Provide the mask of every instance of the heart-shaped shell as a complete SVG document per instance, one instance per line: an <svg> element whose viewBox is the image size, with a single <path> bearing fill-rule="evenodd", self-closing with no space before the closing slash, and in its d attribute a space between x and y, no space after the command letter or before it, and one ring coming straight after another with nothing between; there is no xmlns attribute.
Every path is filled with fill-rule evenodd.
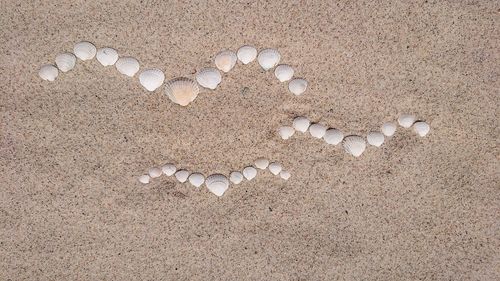
<svg viewBox="0 0 500 281"><path fill-rule="evenodd" d="M237 57L235 53L231 51L227 50L226 50L217 54L214 60L216 67L222 71L226 73L230 71L235 65L237 60Z"/></svg>
<svg viewBox="0 0 500 281"><path fill-rule="evenodd" d="M275 75L280 82L284 82L289 80L293 77L294 73L294 71L292 67L288 65L284 65L284 64L276 67L275 71Z"/></svg>
<svg viewBox="0 0 500 281"><path fill-rule="evenodd" d="M96 54L97 50L95 46L91 43L86 41L81 41L83 42L76 43L74 46L73 52L75 56L84 61L92 59Z"/></svg>
<svg viewBox="0 0 500 281"><path fill-rule="evenodd" d="M107 47L105 48L100 48L97 52L96 57L99 62L104 66L109 66L114 65L117 61L119 57L118 53L115 49Z"/></svg>
<svg viewBox="0 0 500 281"><path fill-rule="evenodd" d="M244 176L247 180L251 180L256 177L257 173L257 171L254 167L250 166L246 167L245 167L242 172Z"/></svg>
<svg viewBox="0 0 500 281"><path fill-rule="evenodd" d="M305 117L296 117L293 121L293 126L297 132L298 131L304 133L307 131L310 125L310 120Z"/></svg>
<svg viewBox="0 0 500 281"><path fill-rule="evenodd" d="M57 55L55 59L55 62L60 71L64 72L68 72L74 68L76 64L76 60L77 60L75 55L71 53L63 53L58 55Z"/></svg>
<svg viewBox="0 0 500 281"><path fill-rule="evenodd" d="M328 129L323 137L326 143L330 144L335 145L339 144L343 139L344 137L343 133L340 130L336 129Z"/></svg>
<svg viewBox="0 0 500 281"><path fill-rule="evenodd" d="M425 136L429 133L430 129L430 128L429 124L423 121L417 121L419 122L415 122L413 126L414 126L414 130L420 137L424 137Z"/></svg>
<svg viewBox="0 0 500 281"><path fill-rule="evenodd" d="M192 173L188 178L189 182L194 186L198 188L199 187L205 182L205 178L202 174L198 173Z"/></svg>
<svg viewBox="0 0 500 281"><path fill-rule="evenodd" d="M162 172L161 168L153 167L148 170L148 173L151 178L156 178L161 176Z"/></svg>
<svg viewBox="0 0 500 281"><path fill-rule="evenodd" d="M255 165L258 169L262 169L263 170L267 168L269 164L269 160L264 158L259 158L255 161Z"/></svg>
<svg viewBox="0 0 500 281"><path fill-rule="evenodd" d="M247 45L240 47L237 52L237 56L240 61L244 64L247 64L253 61L257 56L257 51L255 47Z"/></svg>
<svg viewBox="0 0 500 281"><path fill-rule="evenodd" d="M289 139L290 137L294 135L295 131L296 130L292 127L288 126L283 126L278 129L278 132L281 138L285 140Z"/></svg>
<svg viewBox="0 0 500 281"><path fill-rule="evenodd" d="M204 68L200 70L199 70L197 74L196 75L196 80L200 86L210 89L214 90L221 83L222 79L222 77L220 73L217 69L213 68Z"/></svg>
<svg viewBox="0 0 500 281"><path fill-rule="evenodd" d="M321 124L315 123L316 124L312 124L309 128L309 132L311 135L312 136L316 138L323 138L323 137L325 134L327 129L326 126L325 126Z"/></svg>
<svg viewBox="0 0 500 281"><path fill-rule="evenodd" d="M366 143L364 139L362 137L354 135L352 135L344 138L343 142L343 146L346 152L347 152L356 157L358 157L365 151L366 147Z"/></svg>
<svg viewBox="0 0 500 281"><path fill-rule="evenodd" d="M138 180L140 183L147 184L150 182L150 176L148 175L143 175L139 176Z"/></svg>
<svg viewBox="0 0 500 281"><path fill-rule="evenodd" d="M266 71L276 66L279 62L281 58L280 54L277 50L273 49L263 49L258 55L257 59L260 66Z"/></svg>
<svg viewBox="0 0 500 281"><path fill-rule="evenodd" d="M120 57L115 64L115 66L119 72L130 77L132 77L138 72L140 67L139 63L136 58L130 57Z"/></svg>
<svg viewBox="0 0 500 281"><path fill-rule="evenodd" d="M414 115L407 114L403 114L398 118L398 122L400 125L401 126L405 128L409 128L414 124L415 120L416 119Z"/></svg>
<svg viewBox="0 0 500 281"><path fill-rule="evenodd" d="M290 92L297 96L302 94L306 91L307 87L308 84L306 80L300 78L296 78L289 82L289 83L288 87Z"/></svg>
<svg viewBox="0 0 500 281"><path fill-rule="evenodd" d="M178 170L175 174L176 179L180 182L182 183L186 182L190 174L187 170Z"/></svg>
<svg viewBox="0 0 500 281"><path fill-rule="evenodd" d="M167 83L165 88L165 92L171 101L182 106L187 106L191 102L195 100L198 95L199 91L199 87L197 83L192 80L187 78L182 77L178 78L172 80Z"/></svg>
<svg viewBox="0 0 500 281"><path fill-rule="evenodd" d="M290 178L291 174L287 171L282 170L279 174L282 179L287 180Z"/></svg>
<svg viewBox="0 0 500 281"><path fill-rule="evenodd" d="M281 164L277 163L278 162L274 162L269 164L268 168L272 174L277 175L282 171L282 167Z"/></svg>
<svg viewBox="0 0 500 281"><path fill-rule="evenodd" d="M165 79L165 75L164 74L161 70L157 69L147 69L142 72L139 76L139 80L141 84L146 90L150 91L154 91L162 85Z"/></svg>
<svg viewBox="0 0 500 281"><path fill-rule="evenodd" d="M371 145L378 147L379 147L383 144L384 140L384 136L382 133L378 132L369 132L367 136L367 142Z"/></svg>
<svg viewBox="0 0 500 281"><path fill-rule="evenodd" d="M175 166L175 165L168 163L169 164L165 164L162 168L162 171L165 175L170 176L174 175L174 174L177 170Z"/></svg>
<svg viewBox="0 0 500 281"><path fill-rule="evenodd" d="M222 196L228 188L229 186L229 182L226 176L225 176L221 174L213 174L206 178L205 183L209 191L213 193L217 196Z"/></svg>
<svg viewBox="0 0 500 281"><path fill-rule="evenodd" d="M381 127L381 131L384 135L389 137L393 136L397 128L396 124L395 124L392 122L385 122Z"/></svg>
<svg viewBox="0 0 500 281"><path fill-rule="evenodd" d="M235 184L238 184L242 182L244 177L242 173L235 171L230 173L230 181Z"/></svg>
<svg viewBox="0 0 500 281"><path fill-rule="evenodd" d="M57 77L59 72L57 68L53 65L48 64L41 66L41 67L39 71L39 76L44 80L53 82Z"/></svg>

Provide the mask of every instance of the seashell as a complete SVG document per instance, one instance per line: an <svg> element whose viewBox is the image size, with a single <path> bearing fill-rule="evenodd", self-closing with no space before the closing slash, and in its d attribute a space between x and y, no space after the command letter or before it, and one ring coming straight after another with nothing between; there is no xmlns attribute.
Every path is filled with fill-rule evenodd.
<svg viewBox="0 0 500 281"><path fill-rule="evenodd" d="M305 117L296 117L293 121L293 126L297 132L298 131L304 133L307 131L310 125L310 120Z"/></svg>
<svg viewBox="0 0 500 281"><path fill-rule="evenodd" d="M114 65L117 61L119 57L118 53L115 49L107 47L105 48L101 48L97 50L96 57L99 62L104 66L109 66Z"/></svg>
<svg viewBox="0 0 500 281"><path fill-rule="evenodd" d="M262 169L263 170L267 168L269 164L269 160L264 158L260 158L255 161L255 165L258 169Z"/></svg>
<svg viewBox="0 0 500 281"><path fill-rule="evenodd" d="M343 146L346 152L347 152L356 157L358 157L363 153L366 148L366 143L364 139L362 137L354 135L352 135L344 138L343 142Z"/></svg>
<svg viewBox="0 0 500 281"><path fill-rule="evenodd" d="M196 80L200 86L210 89L214 90L221 83L222 79L222 77L220 73L217 69L213 68L204 68L200 70L199 70L197 74L196 75Z"/></svg>
<svg viewBox="0 0 500 281"><path fill-rule="evenodd" d="M257 51L255 47L247 45L240 47L237 52L237 56L240 61L244 64L247 64L253 61L257 56Z"/></svg>
<svg viewBox="0 0 500 281"><path fill-rule="evenodd" d="M150 181L150 176L148 175L141 175L138 179L138 181L144 184L148 184Z"/></svg>
<svg viewBox="0 0 500 281"><path fill-rule="evenodd" d="M415 116L413 115L407 114L403 114L398 118L398 122L400 125L401 126L405 128L410 128L413 124L415 121Z"/></svg>
<svg viewBox="0 0 500 281"><path fill-rule="evenodd" d="M318 138L322 138L325 134L327 129L324 125L317 123L313 124L309 127L309 133L314 137Z"/></svg>
<svg viewBox="0 0 500 281"><path fill-rule="evenodd" d="M176 179L180 182L182 183L186 182L190 174L189 173L187 170L178 170L175 174Z"/></svg>
<svg viewBox="0 0 500 281"><path fill-rule="evenodd" d="M140 67L139 63L136 58L128 57L120 57L115 64L115 66L119 72L130 77L132 77L138 72Z"/></svg>
<svg viewBox="0 0 500 281"><path fill-rule="evenodd" d="M226 50L217 54L214 60L216 67L220 70L226 73L230 71L235 65L237 60L237 57L235 53L231 51L227 50Z"/></svg>
<svg viewBox="0 0 500 281"><path fill-rule="evenodd" d="M381 127L381 131L384 135L389 137L393 136L396 130L397 126L392 122L385 122Z"/></svg>
<svg viewBox="0 0 500 281"><path fill-rule="evenodd" d="M257 171L254 167L250 166L246 167L245 167L242 172L244 176L247 180L252 180L257 175Z"/></svg>
<svg viewBox="0 0 500 281"><path fill-rule="evenodd" d="M50 81L54 81L58 75L59 71L58 70L54 65L46 64L44 65L42 65L39 71L39 75L43 80Z"/></svg>
<svg viewBox="0 0 500 281"><path fill-rule="evenodd" d="M168 163L169 164L165 164L162 168L162 171L165 175L170 176L174 175L174 174L177 170L175 166L175 165Z"/></svg>
<svg viewBox="0 0 500 281"><path fill-rule="evenodd" d="M182 106L187 106L191 102L198 96L199 90L198 84L192 80L187 78L182 77L180 78L176 78L169 81L166 85L165 90L167 95L171 101Z"/></svg>
<svg viewBox="0 0 500 281"><path fill-rule="evenodd" d="M222 196L229 186L229 182L226 176L225 176L221 174L213 174L206 178L205 183L209 191L213 193L217 196Z"/></svg>
<svg viewBox="0 0 500 281"><path fill-rule="evenodd" d="M231 178L229 178L232 183L237 184L241 183L244 177L242 173L235 171L236 172L231 172L230 177Z"/></svg>
<svg viewBox="0 0 500 281"><path fill-rule="evenodd" d="M269 164L268 168L272 174L277 175L282 171L282 167L279 163L275 162Z"/></svg>
<svg viewBox="0 0 500 281"><path fill-rule="evenodd" d="M289 83L288 87L290 92L297 96L303 94L306 90L308 84L306 80L300 78L296 78L289 82Z"/></svg>
<svg viewBox="0 0 500 281"><path fill-rule="evenodd" d="M288 65L280 65L276 67L275 71L275 75L280 82L284 82L289 80L293 77L294 71L292 67Z"/></svg>
<svg viewBox="0 0 500 281"><path fill-rule="evenodd" d="M287 180L290 178L291 174L287 171L282 170L279 174L282 179Z"/></svg>
<svg viewBox="0 0 500 281"><path fill-rule="evenodd" d="M340 130L336 129L328 129L323 137L326 143L330 144L335 145L339 144L343 139L344 137L343 133Z"/></svg>
<svg viewBox="0 0 500 281"><path fill-rule="evenodd" d="M64 53L56 56L55 61L56 64L60 71L65 72L67 72L75 67L76 63L76 59L77 60L75 55L71 53Z"/></svg>
<svg viewBox="0 0 500 281"><path fill-rule="evenodd" d="M152 178L156 178L160 176L161 176L162 172L161 168L153 167L148 170L149 177L150 176Z"/></svg>
<svg viewBox="0 0 500 281"><path fill-rule="evenodd" d="M378 147L379 147L383 144L384 140L384 136L382 133L378 132L369 132L367 136L367 142L371 145Z"/></svg>
<svg viewBox="0 0 500 281"><path fill-rule="evenodd" d="M421 137L423 137L427 135L430 130L430 128L429 124L423 121L419 121L415 122L413 126L414 126L414 131Z"/></svg>
<svg viewBox="0 0 500 281"><path fill-rule="evenodd" d="M161 70L155 69L147 69L142 72L139 76L139 80L142 86L147 90L152 92L153 91L160 87L163 83L165 79L165 75L164 74Z"/></svg>
<svg viewBox="0 0 500 281"><path fill-rule="evenodd" d="M83 61L93 59L96 54L97 50L95 46L91 43L86 41L81 41L83 42L76 43L74 46L73 52L75 55L77 57Z"/></svg>
<svg viewBox="0 0 500 281"><path fill-rule="evenodd" d="M266 71L276 66L279 62L281 58L281 57L278 51L274 49L263 49L258 55L257 59L260 66Z"/></svg>
<svg viewBox="0 0 500 281"><path fill-rule="evenodd" d="M192 173L188 178L189 182L194 186L198 188L199 187L205 182L205 178L202 174L198 173Z"/></svg>
<svg viewBox="0 0 500 281"><path fill-rule="evenodd" d="M278 132L282 139L286 140L290 138L295 133L295 129L292 127L288 126L284 126L279 128Z"/></svg>

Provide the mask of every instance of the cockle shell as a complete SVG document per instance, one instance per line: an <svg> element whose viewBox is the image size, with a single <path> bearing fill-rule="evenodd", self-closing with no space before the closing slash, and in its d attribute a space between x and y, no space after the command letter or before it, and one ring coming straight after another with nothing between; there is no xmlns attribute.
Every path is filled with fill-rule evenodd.
<svg viewBox="0 0 500 281"><path fill-rule="evenodd" d="M165 175L170 176L174 175L174 174L177 170L175 166L175 165L169 163L162 166L162 171Z"/></svg>
<svg viewBox="0 0 500 281"><path fill-rule="evenodd" d="M235 171L233 172L231 172L230 177L231 178L229 178L232 183L237 184L241 183L244 177L242 173Z"/></svg>
<svg viewBox="0 0 500 281"><path fill-rule="evenodd" d="M290 137L294 135L295 131L296 130L292 127L288 126L283 126L278 129L278 132L282 139L286 140L290 138Z"/></svg>
<svg viewBox="0 0 500 281"><path fill-rule="evenodd" d="M381 131L384 135L389 137L393 136L397 128L396 124L395 124L392 122L385 122L381 127Z"/></svg>
<svg viewBox="0 0 500 281"><path fill-rule="evenodd" d="M247 64L253 61L257 56L257 51L255 47L247 45L240 47L237 52L237 56L240 61L244 64Z"/></svg>
<svg viewBox="0 0 500 281"><path fill-rule="evenodd" d="M324 125L317 123L310 125L309 130L310 135L316 138L322 138L325 134L327 129Z"/></svg>
<svg viewBox="0 0 500 281"><path fill-rule="evenodd" d="M165 75L164 74L161 70L157 69L147 69L142 72L139 76L139 80L141 84L146 90L150 91L154 91L162 85L165 79Z"/></svg>
<svg viewBox="0 0 500 281"><path fill-rule="evenodd" d="M105 48L100 48L97 52L96 57L99 62L104 66L109 66L114 65L117 61L119 57L118 53L115 49L107 47Z"/></svg>
<svg viewBox="0 0 500 281"><path fill-rule="evenodd" d="M366 147L366 143L364 139L362 137L354 135L352 135L344 138L343 142L343 146L346 152L347 152L356 157L358 157L365 151Z"/></svg>
<svg viewBox="0 0 500 281"><path fill-rule="evenodd" d="M217 196L222 196L229 186L229 182L226 176L225 176L221 174L213 174L206 178L205 183L209 191L213 193Z"/></svg>
<svg viewBox="0 0 500 281"><path fill-rule="evenodd" d="M180 182L182 183L186 182L190 174L187 170L178 170L175 174L176 179Z"/></svg>
<svg viewBox="0 0 500 281"><path fill-rule="evenodd" d="M115 66L119 72L130 77L132 77L138 72L140 67L139 63L136 58L128 57L120 57L115 64Z"/></svg>
<svg viewBox="0 0 500 281"><path fill-rule="evenodd" d="M279 62L281 58L280 54L277 50L273 49L263 49L258 55L257 59L260 66L266 71L276 66Z"/></svg>
<svg viewBox="0 0 500 281"><path fill-rule="evenodd" d="M202 68L204 69L200 69L196 75L196 80L200 86L210 89L214 90L221 83L222 79L222 77L220 73L217 69L213 68Z"/></svg>
<svg viewBox="0 0 500 281"><path fill-rule="evenodd" d="M293 121L293 126L295 130L300 132L305 133L308 129L310 125L310 120L305 117L296 117Z"/></svg>
<svg viewBox="0 0 500 281"><path fill-rule="evenodd" d="M73 52L75 56L84 61L92 59L96 54L97 50L95 46L91 43L86 41L81 41L83 42L76 43L74 46Z"/></svg>
<svg viewBox="0 0 500 281"><path fill-rule="evenodd" d="M272 174L277 175L282 171L282 167L279 163L275 162L269 164L268 168Z"/></svg>
<svg viewBox="0 0 500 281"><path fill-rule="evenodd" d="M63 53L58 55L57 55L55 59L55 62L60 71L65 72L67 72L74 68L76 64L76 60L77 60L75 55L71 53Z"/></svg>
<svg viewBox="0 0 500 281"><path fill-rule="evenodd" d="M247 180L252 180L257 175L257 171L254 167L250 166L246 167L245 167L242 172L244 176Z"/></svg>
<svg viewBox="0 0 500 281"><path fill-rule="evenodd" d="M147 184L150 182L150 176L148 175L143 175L139 176L138 180L140 183Z"/></svg>
<svg viewBox="0 0 500 281"><path fill-rule="evenodd" d="M171 80L167 83L165 88L165 92L171 101L182 106L187 106L191 102L195 100L198 95L199 91L199 87L197 83L190 79L181 77L182 78L176 78Z"/></svg>
<svg viewBox="0 0 500 281"><path fill-rule="evenodd" d="M258 169L262 169L263 170L267 168L269 164L269 160L264 158L260 158L255 161L255 165Z"/></svg>
<svg viewBox="0 0 500 281"><path fill-rule="evenodd" d="M398 122L400 125L401 126L405 128L409 128L413 125L415 121L415 116L413 115L407 114L403 114L398 118Z"/></svg>
<svg viewBox="0 0 500 281"><path fill-rule="evenodd" d="M323 137L326 143L330 144L335 145L339 144L343 139L344 137L343 133L340 130L336 129L328 129Z"/></svg>
<svg viewBox="0 0 500 281"><path fill-rule="evenodd" d="M288 87L290 92L297 96L302 94L306 91L307 87L308 84L306 80L300 78L296 78L289 82L289 83Z"/></svg>
<svg viewBox="0 0 500 281"><path fill-rule="evenodd" d="M379 147L383 144L384 140L384 136L382 133L378 132L369 132L367 136L367 142L371 145L378 147Z"/></svg>
<svg viewBox="0 0 500 281"><path fill-rule="evenodd" d="M429 124L423 121L419 121L415 122L413 126L414 126L414 131L421 137L423 137L427 135L430 130L430 128Z"/></svg>
<svg viewBox="0 0 500 281"><path fill-rule="evenodd" d="M294 71L292 67L288 65L283 64L278 66L277 66L275 70L275 75L280 82L284 82L289 80L293 77Z"/></svg>
<svg viewBox="0 0 500 281"><path fill-rule="evenodd" d="M230 71L235 65L237 60L237 57L235 53L231 51L227 50L226 50L217 54L214 60L216 67L222 71L226 73Z"/></svg>
<svg viewBox="0 0 500 281"><path fill-rule="evenodd" d="M279 174L282 179L287 180L290 178L291 174L287 171L282 170Z"/></svg>
<svg viewBox="0 0 500 281"><path fill-rule="evenodd" d="M199 187L205 182L205 178L202 174L198 173L192 173L188 178L189 182L194 186L198 188Z"/></svg>
<svg viewBox="0 0 500 281"><path fill-rule="evenodd" d="M46 64L42 66L41 67L39 71L39 76L44 80L53 82L57 77L59 72L57 68L54 65Z"/></svg>
<svg viewBox="0 0 500 281"><path fill-rule="evenodd" d="M161 176L162 172L161 168L153 167L148 170L149 177L150 176L152 178L156 178L160 176Z"/></svg>

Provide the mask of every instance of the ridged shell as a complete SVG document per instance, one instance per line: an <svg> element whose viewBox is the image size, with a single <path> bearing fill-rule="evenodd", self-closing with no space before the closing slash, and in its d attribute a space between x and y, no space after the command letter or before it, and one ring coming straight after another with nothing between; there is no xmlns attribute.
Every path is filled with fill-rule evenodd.
<svg viewBox="0 0 500 281"><path fill-rule="evenodd" d="M251 180L256 177L257 173L257 171L254 167L250 166L246 167L245 167L242 172L244 176L247 180Z"/></svg>
<svg viewBox="0 0 500 281"><path fill-rule="evenodd" d="M200 86L210 89L214 90L221 83L222 79L222 77L220 73L217 69L213 68L202 68L204 69L200 69L196 75L196 80Z"/></svg>
<svg viewBox="0 0 500 281"><path fill-rule="evenodd" d="M279 174L282 179L287 180L291 177L291 174L287 171L282 170Z"/></svg>
<svg viewBox="0 0 500 281"><path fill-rule="evenodd" d="M292 67L288 65L284 65L284 64L276 67L275 71L275 75L277 79L281 82L284 82L289 80L293 77L294 73L294 71Z"/></svg>
<svg viewBox="0 0 500 281"><path fill-rule="evenodd" d="M255 165L258 169L262 169L263 170L267 168L269 164L269 160L264 158L259 158L255 161L254 165L255 163Z"/></svg>
<svg viewBox="0 0 500 281"><path fill-rule="evenodd" d="M405 128L409 128L414 124L415 120L416 119L414 115L407 114L403 114L398 118L398 122L400 125L401 126Z"/></svg>
<svg viewBox="0 0 500 281"><path fill-rule="evenodd" d="M195 100L199 92L199 88L197 83L190 79L181 77L182 78L177 78L172 80L167 83L165 88L165 92L171 101L182 106L187 106L191 102Z"/></svg>
<svg viewBox="0 0 500 281"><path fill-rule="evenodd" d="M192 173L188 178L189 182L194 186L198 188L199 187L205 182L205 178L202 174L198 173Z"/></svg>
<svg viewBox="0 0 500 281"><path fill-rule="evenodd" d="M162 171L165 175L170 176L174 175L177 170L175 166L175 165L169 163L162 166Z"/></svg>
<svg viewBox="0 0 500 281"><path fill-rule="evenodd" d="M279 62L281 58L280 54L277 50L273 49L263 49L258 55L257 59L260 66L266 71L276 66Z"/></svg>
<svg viewBox="0 0 500 281"><path fill-rule="evenodd" d="M75 56L84 61L92 59L96 54L97 50L95 46L91 43L86 41L81 41L83 42L76 43L74 46L73 52Z"/></svg>
<svg viewBox="0 0 500 281"><path fill-rule="evenodd" d="M226 176L225 176L221 174L213 174L206 178L205 183L209 191L213 193L217 196L222 196L228 188L229 186L229 182Z"/></svg>
<svg viewBox="0 0 500 281"><path fill-rule="evenodd" d="M182 183L186 182L190 174L187 170L178 170L175 174L176 179L180 182Z"/></svg>
<svg viewBox="0 0 500 281"><path fill-rule="evenodd" d="M242 182L244 177L242 173L235 171L236 172L231 172L230 177L230 181L235 184L238 184Z"/></svg>
<svg viewBox="0 0 500 281"><path fill-rule="evenodd" d="M142 175L138 177L138 180L140 183L147 184L150 182L150 176L148 175Z"/></svg>
<svg viewBox="0 0 500 281"><path fill-rule="evenodd" d="M381 127L381 131L384 135L389 137L393 136L397 128L396 124L392 122L385 122Z"/></svg>
<svg viewBox="0 0 500 281"><path fill-rule="evenodd" d="M371 145L378 147L379 147L384 143L384 139L385 139L383 134L379 132L369 132L367 136L367 142Z"/></svg>
<svg viewBox="0 0 500 281"><path fill-rule="evenodd" d="M269 164L268 168L272 174L277 175L282 171L282 167L281 164L277 163L278 162L274 162Z"/></svg>
<svg viewBox="0 0 500 281"><path fill-rule="evenodd" d="M120 57L115 64L115 66L119 72L130 77L132 77L139 71L140 67L139 63L136 58L130 57Z"/></svg>
<svg viewBox="0 0 500 281"><path fill-rule="evenodd" d="M339 144L343 139L344 137L343 133L340 130L336 129L328 129L323 137L326 143L330 144L335 145Z"/></svg>
<svg viewBox="0 0 500 281"><path fill-rule="evenodd" d="M257 55L257 51L255 47L247 45L240 47L237 52L237 56L238 58L243 64L247 64L251 62L256 59Z"/></svg>
<svg viewBox="0 0 500 281"><path fill-rule="evenodd" d="M214 60L216 67L222 71L227 73L228 72L236 65L237 57L235 53L231 51L227 50L226 50L217 54Z"/></svg>
<svg viewBox="0 0 500 281"><path fill-rule="evenodd" d="M327 127L321 124L315 123L316 124L312 124L309 128L309 132L311 135L312 136L316 138L323 138L324 134L325 135L327 128Z"/></svg>
<svg viewBox="0 0 500 281"><path fill-rule="evenodd" d="M293 126L295 130L300 132L305 133L308 129L310 125L310 120L305 117L296 117L293 121Z"/></svg>
<svg viewBox="0 0 500 281"><path fill-rule="evenodd" d="M423 121L418 121L416 122L415 122L413 126L414 126L414 130L420 137L424 137L425 136L429 133L430 129L430 128L429 124Z"/></svg>
<svg viewBox="0 0 500 281"><path fill-rule="evenodd" d="M53 82L57 77L59 72L57 68L53 65L47 64L46 65L42 65L39 71L39 76L44 80Z"/></svg>
<svg viewBox="0 0 500 281"><path fill-rule="evenodd" d="M346 152L347 152L356 157L358 157L365 151L366 147L366 143L364 139L362 137L354 135L352 135L344 138L343 142L343 146Z"/></svg>
<svg viewBox="0 0 500 281"><path fill-rule="evenodd" d="M160 176L161 176L162 172L161 168L153 167L148 170L149 177L150 176L152 178L156 178Z"/></svg>
<svg viewBox="0 0 500 281"><path fill-rule="evenodd" d="M297 96L302 94L306 91L307 87L308 84L306 80L300 78L296 78L289 82L289 83L288 87L290 92Z"/></svg>
<svg viewBox="0 0 500 281"><path fill-rule="evenodd" d="M117 61L119 57L118 53L115 49L107 47L105 48L100 48L97 52L96 57L99 62L104 66L109 66L114 65Z"/></svg>
<svg viewBox="0 0 500 281"><path fill-rule="evenodd" d="M147 90L152 92L153 91L154 91L162 85L165 79L165 75L164 74L161 70L157 69L147 69L142 72L139 76L139 80L141 85Z"/></svg>
<svg viewBox="0 0 500 281"><path fill-rule="evenodd" d="M292 127L288 126L283 126L278 129L278 132L281 138L285 140L289 139L290 137L294 135L295 131L296 130Z"/></svg>
<svg viewBox="0 0 500 281"><path fill-rule="evenodd" d="M77 60L75 55L71 53L63 53L58 55L57 55L55 59L55 62L60 71L64 72L68 72L74 68L76 64L76 60Z"/></svg>

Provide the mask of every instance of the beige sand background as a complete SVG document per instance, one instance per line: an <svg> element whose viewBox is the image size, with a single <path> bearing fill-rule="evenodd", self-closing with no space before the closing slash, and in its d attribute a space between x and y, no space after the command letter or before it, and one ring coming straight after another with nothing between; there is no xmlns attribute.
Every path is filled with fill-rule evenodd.
<svg viewBox="0 0 500 281"><path fill-rule="evenodd" d="M497 1L334 1L271 1L267 2L181 1L3 1L0 12L1 109L0 280L494 280L499 278L500 197L498 175L499 5ZM311 83L306 95L295 97L268 72L263 72L256 63L235 66L216 91L203 93L187 109L174 105L161 92L147 93L136 80L120 75L114 67L103 67L95 60L77 64L76 68L49 84L37 76L39 66L53 61L58 52L69 51L79 40L89 40L99 47L108 46L139 59L142 67L159 67L171 78L193 74L199 68L212 65L213 55L225 48L233 50L244 44L277 48L286 62ZM371 147L358 160L346 154L340 148L300 134L285 143L274 131L297 115L305 115L346 132L364 134L408 111L431 123L431 133L423 139L402 128L379 149ZM260 155L278 161L290 170L293 177L286 183L268 172L231 189L221 198L165 176L144 187L135 179L149 167L170 161L205 174L241 169Z"/></svg>

